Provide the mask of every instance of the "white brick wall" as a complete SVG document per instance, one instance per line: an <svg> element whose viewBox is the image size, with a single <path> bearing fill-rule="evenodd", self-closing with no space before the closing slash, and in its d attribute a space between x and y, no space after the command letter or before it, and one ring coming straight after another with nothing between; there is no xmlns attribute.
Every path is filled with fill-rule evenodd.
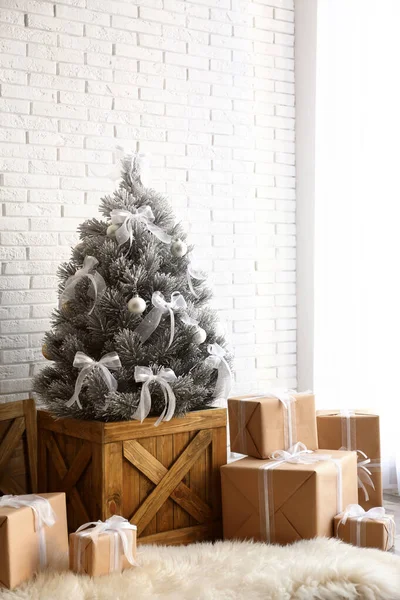
<svg viewBox="0 0 400 600"><path fill-rule="evenodd" d="M294 22L293 0L0 0L0 150L1 193L0 358L0 400L25 398L31 387L31 377L42 364L41 339L56 299L56 267L77 240L76 227L84 218L97 214L98 199L114 185L100 176L111 165L116 143L152 153L152 185L169 195L178 216L185 221L198 248L198 263L210 272L215 285L215 303L235 351L236 391L254 391L276 384L294 386L296 382L295 233L294 72Z"/></svg>

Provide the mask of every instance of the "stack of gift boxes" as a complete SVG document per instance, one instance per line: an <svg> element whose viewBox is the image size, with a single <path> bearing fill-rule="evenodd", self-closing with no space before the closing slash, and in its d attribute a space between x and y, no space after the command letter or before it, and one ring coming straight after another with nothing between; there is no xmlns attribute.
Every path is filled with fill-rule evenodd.
<svg viewBox="0 0 400 600"><path fill-rule="evenodd" d="M285 390L278 390L264 395L232 398L228 400L231 451L248 455L221 468L224 539L247 539L283 544L319 536L336 537L359 546L390 549L394 542L394 522L381 506L383 501L380 461L379 416L360 411L325 411L316 413L314 395L309 392L300 394Z"/></svg>
<svg viewBox="0 0 400 600"><path fill-rule="evenodd" d="M69 566L73 571L94 576L122 570L135 565L136 545L136 527L120 516L114 516L104 522L87 523L68 537L66 510L66 499L64 493L51 493L39 495L0 496L0 586L12 589L31 578L35 573L46 568L65 569Z"/></svg>

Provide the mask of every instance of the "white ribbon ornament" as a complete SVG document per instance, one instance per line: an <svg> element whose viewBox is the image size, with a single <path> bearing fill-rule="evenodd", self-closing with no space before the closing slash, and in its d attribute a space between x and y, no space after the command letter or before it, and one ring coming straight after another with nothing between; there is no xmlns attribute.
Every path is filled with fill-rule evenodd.
<svg viewBox="0 0 400 600"><path fill-rule="evenodd" d="M214 369L218 369L217 379L213 395L213 398L217 400L221 399L225 400L228 398L232 385L232 374L229 365L225 358L226 352L218 343L208 345L207 350L210 356L206 358L205 363L208 366Z"/></svg>
<svg viewBox="0 0 400 600"><path fill-rule="evenodd" d="M45 526L52 527L56 521L56 515L47 499L37 495L31 494L29 495L5 495L0 498L0 507L8 507L15 508L30 507L34 515L35 530L38 536L39 552L39 563L40 569L46 568L47 562L47 556L46 541Z"/></svg>
<svg viewBox="0 0 400 600"><path fill-rule="evenodd" d="M100 535L106 534L110 536L110 545L113 540L113 546L110 552L110 572L121 570L121 544L123 553L128 561L133 566L138 566L133 556L132 549L132 531L136 531L137 527L121 516L115 515L105 521L89 522L79 527L75 533L77 534L76 541L75 563L74 567L78 573L82 571L83 547L82 541L88 537L92 538L95 543Z"/></svg>
<svg viewBox="0 0 400 600"><path fill-rule="evenodd" d="M165 407L155 424L156 427L163 421L170 421L174 414L176 405L176 397L169 383L176 380L177 378L173 370L168 368L163 368L155 375L150 367L140 366L136 366L134 374L136 382L143 382L139 404L132 418L143 422L150 412L151 408L151 395L149 387L151 383L158 383L162 389L164 395Z"/></svg>
<svg viewBox="0 0 400 600"><path fill-rule="evenodd" d="M97 272L92 272L99 263L99 262L94 256L86 256L84 260L82 268L78 269L75 274L69 277L65 283L65 287L59 298L59 309L67 301L75 298L75 290L76 286L83 278L87 277L92 284L94 300L94 304L88 314L91 314L98 300L104 293L106 289L106 284L104 278Z"/></svg>
<svg viewBox="0 0 400 600"><path fill-rule="evenodd" d="M117 381L111 373L110 369L114 370L122 367L117 352L111 352L106 354L98 361L96 361L79 350L75 355L73 365L75 367L81 369L76 381L74 393L73 395L66 404L67 407L71 407L76 403L81 410L82 406L79 399L79 395L85 379L95 368L99 373L110 391L114 391L117 390L118 385Z"/></svg>
<svg viewBox="0 0 400 600"><path fill-rule="evenodd" d="M361 527L362 523L368 520L383 521L387 524L388 538L388 550L394 545L395 525L393 518L391 516L387 515L384 507L375 507L365 511L359 504L352 504L347 506L343 513L343 515L338 525L337 534L341 524L345 525L348 519L356 520L357 525L356 534L356 546L361 546Z"/></svg>
<svg viewBox="0 0 400 600"><path fill-rule="evenodd" d="M197 298L199 297L199 295L194 288L192 280L193 279L200 281L204 281L206 278L204 274L199 270L194 269L190 262L187 268L187 280L189 289L193 296Z"/></svg>
<svg viewBox="0 0 400 600"><path fill-rule="evenodd" d="M110 216L112 224L119 225L119 227L114 234L119 246L123 245L125 242L129 241L131 246L133 239L133 226L136 222L142 224L161 241L167 244L171 243L172 237L155 224L154 223L154 215L150 206L146 205L138 208L130 210L124 209L115 209L111 211Z"/></svg>
<svg viewBox="0 0 400 600"><path fill-rule="evenodd" d="M267 543L271 541L271 521L274 514L270 515L270 484L268 475L268 471L274 469L280 465L285 463L302 464L313 464L322 461L330 461L334 463L337 471L337 488L336 509L338 513L342 511L343 507L343 482L342 465L340 460L334 458L328 454L319 454L307 449L303 443L299 442L287 450L283 450L275 451L271 456L272 461L264 462L260 465L259 476L260 525L262 531L264 531Z"/></svg>
<svg viewBox="0 0 400 600"><path fill-rule="evenodd" d="M198 321L192 318L186 313L187 305L185 300L181 293L177 291L172 293L170 302L167 302L161 292L155 291L152 296L152 303L154 308L145 316L140 324L134 331L143 343L151 336L158 326L163 315L169 314L170 318L170 337L167 349L171 346L175 332L175 312L181 312L180 318L182 322L189 326L198 326Z"/></svg>

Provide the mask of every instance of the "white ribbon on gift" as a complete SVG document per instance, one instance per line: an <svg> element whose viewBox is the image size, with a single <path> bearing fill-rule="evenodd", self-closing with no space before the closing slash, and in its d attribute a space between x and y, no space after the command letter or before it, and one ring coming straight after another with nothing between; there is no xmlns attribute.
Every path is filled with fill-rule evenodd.
<svg viewBox="0 0 400 600"><path fill-rule="evenodd" d="M83 560L83 543L85 539L89 537L96 543L99 536L105 534L110 537L110 572L121 571L121 561L123 554L132 566L137 566L132 551L132 532L138 528L121 516L114 515L105 521L88 522L79 527L76 531L75 563L74 567L77 573L81 572Z"/></svg>
<svg viewBox="0 0 400 600"><path fill-rule="evenodd" d="M41 570L46 567L47 563L46 534L45 526L52 527L56 521L56 515L52 508L50 503L45 497L33 494L28 495L5 495L0 498L0 507L8 507L15 508L30 507L34 515L34 526L38 537L39 551L39 565Z"/></svg>
<svg viewBox="0 0 400 600"><path fill-rule="evenodd" d="M200 281L204 281L206 278L205 274L202 271L194 269L190 262L187 268L187 280L189 289L193 296L197 298L199 297L199 295L194 288L192 280L193 279Z"/></svg>
<svg viewBox="0 0 400 600"><path fill-rule="evenodd" d="M213 394L213 398L217 400L221 399L225 400L228 398L232 385L232 375L230 367L225 358L226 352L219 344L215 343L207 345L207 350L210 355L205 359L205 364L213 369L217 369L218 371L216 385Z"/></svg>
<svg viewBox="0 0 400 600"><path fill-rule="evenodd" d="M337 493L336 504L338 513L342 512L343 506L343 482L342 465L340 460L334 458L328 454L319 454L307 449L303 443L298 442L287 450L283 450L275 451L271 456L271 460L261 463L259 470L259 487L260 525L261 531L264 531L267 543L271 541L271 533L273 513L270 496L271 492L268 474L269 471L284 463L301 464L313 464L322 461L330 461L334 463L337 471Z"/></svg>
<svg viewBox="0 0 400 600"><path fill-rule="evenodd" d="M115 236L119 246L123 245L125 242L129 241L131 246L133 239L133 226L136 222L142 224L161 241L167 244L171 243L172 237L155 224L154 223L154 215L150 206L146 205L138 208L130 210L124 209L113 209L110 214L112 224L120 226L115 232Z"/></svg>
<svg viewBox="0 0 400 600"><path fill-rule="evenodd" d="M368 520L384 521L387 526L388 538L388 550L394 545L395 525L393 518L389 515L386 515L385 507L376 507L372 508L367 511L364 508L357 504L352 504L347 506L343 513L342 517L338 524L336 536L338 537L339 528L341 524L345 525L348 519L352 520L356 520L356 546L361 546L361 529L362 523Z"/></svg>
<svg viewBox="0 0 400 600"><path fill-rule="evenodd" d="M139 404L132 418L143 422L150 412L151 408L151 395L149 387L151 383L158 383L163 391L165 405L164 410L155 423L156 427L163 421L170 421L174 414L176 405L176 398L170 383L175 381L177 378L173 370L168 368L163 368L155 375L150 367L142 366L136 366L134 374L136 382L143 382Z"/></svg>
<svg viewBox="0 0 400 600"><path fill-rule="evenodd" d="M118 385L117 381L111 373L110 369L114 370L121 367L121 363L118 354L115 352L110 352L105 355L98 361L96 361L79 350L75 355L74 359L73 366L81 370L77 378L73 395L66 404L67 407L71 407L76 403L82 410L82 406L79 399L79 395L85 379L95 368L98 371L110 391L113 391L117 390Z"/></svg>
<svg viewBox="0 0 400 600"><path fill-rule="evenodd" d="M98 300L104 293L106 289L106 284L104 278L97 272L92 272L99 263L99 262L94 256L86 256L84 260L82 268L78 269L75 274L69 277L65 283L65 287L59 298L59 308L61 308L64 303L71 299L75 298L75 291L76 286L83 278L87 277L92 284L94 300L94 304L88 314L91 314Z"/></svg>
<svg viewBox="0 0 400 600"><path fill-rule="evenodd" d="M198 326L198 321L190 317L186 312L187 304L184 298L180 292L176 291L172 293L170 302L167 302L161 292L157 291L152 294L152 303L154 308L144 317L142 321L134 331L139 336L141 343L145 342L157 328L163 316L169 314L170 318L170 337L167 349L171 346L175 332L175 312L180 312L180 320L185 324L189 326Z"/></svg>

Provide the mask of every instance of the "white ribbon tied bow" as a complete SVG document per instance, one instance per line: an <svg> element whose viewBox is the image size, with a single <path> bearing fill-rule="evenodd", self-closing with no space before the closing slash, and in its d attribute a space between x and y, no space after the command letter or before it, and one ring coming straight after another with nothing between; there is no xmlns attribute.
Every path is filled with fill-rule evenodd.
<svg viewBox="0 0 400 600"><path fill-rule="evenodd" d="M187 278L188 286L190 291L194 297L198 298L199 296L198 292L195 290L193 284L192 279L194 279L198 281L204 281L206 278L204 274L199 270L194 269L190 262L187 268Z"/></svg>
<svg viewBox="0 0 400 600"><path fill-rule="evenodd" d="M114 391L117 390L118 385L117 381L111 373L110 369L114 370L122 367L117 352L111 352L106 354L98 361L96 361L79 350L75 355L73 365L75 367L81 369L76 381L74 394L66 404L66 406L71 407L76 403L81 410L82 406L79 399L79 395L85 379L95 368L99 373L110 391Z"/></svg>
<svg viewBox="0 0 400 600"><path fill-rule="evenodd" d="M32 495L5 495L0 498L0 506L13 508L30 507L34 513L35 525L35 530L38 536L39 548L39 561L40 569L46 568L47 562L46 541L45 534L45 526L52 527L56 521L56 516L48 500L38 495L30 494Z"/></svg>
<svg viewBox="0 0 400 600"><path fill-rule="evenodd" d="M84 524L77 529L76 534L80 534L81 537L91 537L95 543L101 534L117 534L122 544L123 552L129 563L134 566L138 566L133 556L132 549L132 544L129 538L130 532L136 530L137 527L121 516L114 515L105 521L89 522ZM119 547L117 543L114 548L115 550L113 559L111 562L113 569L111 570L116 570L118 566L120 556ZM81 545L76 557L77 568L78 572L80 571L82 556Z"/></svg>
<svg viewBox="0 0 400 600"><path fill-rule="evenodd" d="M92 272L99 263L99 262L94 256L86 256L84 260L82 268L77 270L75 274L69 277L65 283L65 287L59 298L59 308L62 308L63 303L74 298L76 285L86 277L90 280L93 288L92 293L94 297L94 303L88 314L91 314L95 306L98 299L102 296L106 289L106 284L104 278L97 272Z"/></svg>
<svg viewBox="0 0 400 600"><path fill-rule="evenodd" d="M157 375L154 374L150 367L140 366L135 366L135 382L143 382L139 404L132 418L143 422L150 412L151 408L151 395L149 387L151 383L158 383L162 389L164 395L165 407L162 413L154 425L157 426L163 421L169 421L174 415L176 404L176 398L170 383L176 380L177 378L173 370L168 368L161 368Z"/></svg>
<svg viewBox="0 0 400 600"><path fill-rule="evenodd" d="M226 400L228 398L232 385L232 374L229 365L225 358L226 352L218 343L208 344L207 350L210 356L206 358L205 363L208 366L214 369L218 369L218 372L216 384L213 395L213 398Z"/></svg>
<svg viewBox="0 0 400 600"><path fill-rule="evenodd" d="M301 442L298 442L287 450L279 450L275 451L271 454L270 458L274 460L291 463L310 464L322 461L332 460L332 456L327 454L317 454L310 450Z"/></svg>
<svg viewBox="0 0 400 600"><path fill-rule="evenodd" d="M110 216L113 225L119 225L119 228L115 231L115 236L119 246L123 245L125 242L129 241L131 246L133 239L133 225L137 222L142 224L161 241L167 244L171 243L172 237L155 224L154 223L154 215L150 206L145 205L131 211L124 209L115 209L111 211Z"/></svg>
<svg viewBox="0 0 400 600"><path fill-rule="evenodd" d="M366 520L385 521L388 526L388 550L394 545L395 524L391 516L387 515L384 507L374 507L365 512L364 508L357 504L352 504L347 506L343 513L342 517L339 523L338 528L341 524L345 525L348 519L356 519L357 523L357 532L356 545L361 546L361 523Z"/></svg>
<svg viewBox="0 0 400 600"><path fill-rule="evenodd" d="M183 323L190 326L197 326L199 322L189 316L186 311L187 307L186 301L180 292L176 291L172 293L170 302L167 302L161 292L155 291L152 296L152 303L154 308L145 316L134 332L139 336L141 342L144 343L152 334L158 326L163 315L169 314L170 318L170 336L167 350L173 342L175 331L175 312L181 312L180 318Z"/></svg>

